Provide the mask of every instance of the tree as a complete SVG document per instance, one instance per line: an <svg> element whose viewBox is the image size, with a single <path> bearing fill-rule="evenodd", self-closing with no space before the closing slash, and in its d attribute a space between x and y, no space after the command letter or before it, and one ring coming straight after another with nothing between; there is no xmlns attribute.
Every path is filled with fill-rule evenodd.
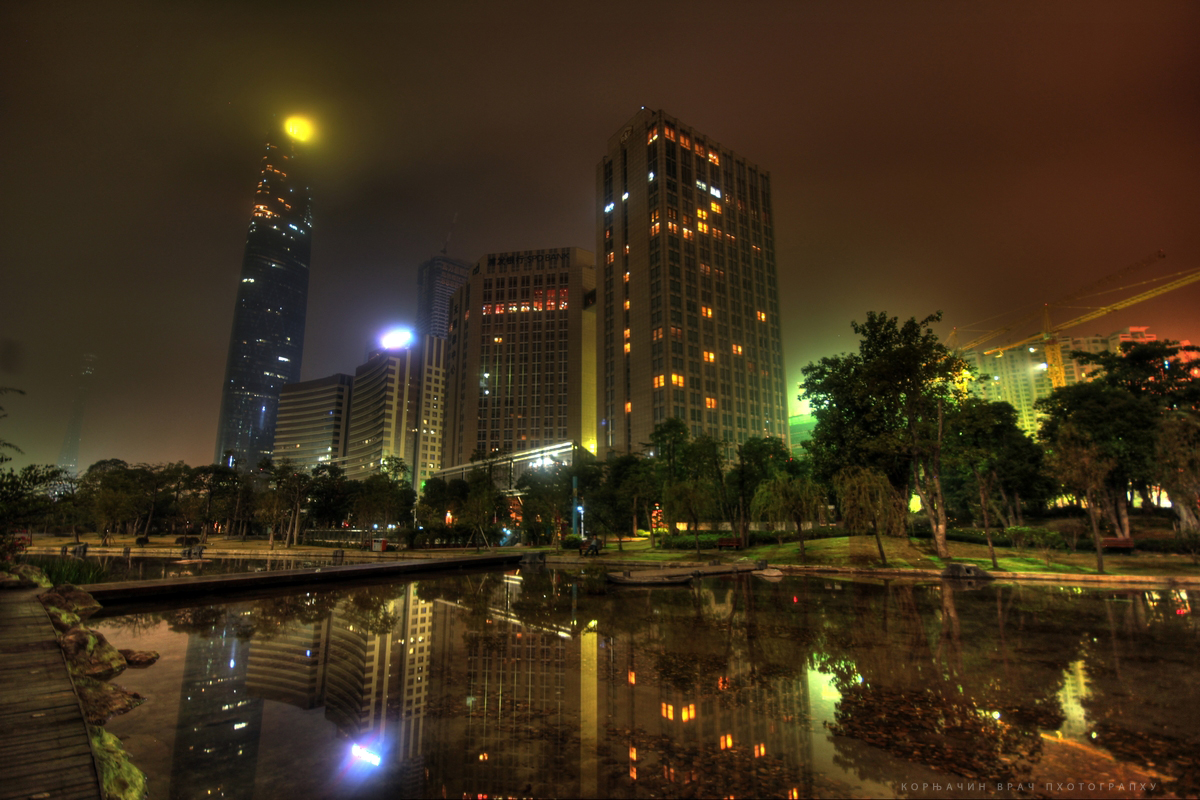
<svg viewBox="0 0 1200 800"><path fill-rule="evenodd" d="M1200 535L1200 450L1200 414L1189 411L1175 411L1167 414L1160 420L1155 450L1156 476L1171 498L1173 508L1178 516L1180 530L1192 537Z"/></svg>
<svg viewBox="0 0 1200 800"><path fill-rule="evenodd" d="M906 493L910 484L916 492L929 519L939 558L950 558L946 540L947 514L941 479L942 454L947 415L965 396L956 379L968 367L942 344L929 326L941 318L940 312L919 321L913 317L903 324L881 312L869 312L865 323L852 322L852 329L860 337L859 352L824 358L803 368L802 397L810 402L817 423L811 440L804 445L812 455L818 479L827 480L845 466L873 467L883 473L896 491Z"/></svg>
<svg viewBox="0 0 1200 800"><path fill-rule="evenodd" d="M38 465L28 465L19 471L8 468L0 470L0 560L4 560L9 554L12 531L27 526L34 520L46 514L54 502L50 492L65 473L57 467Z"/></svg>
<svg viewBox="0 0 1200 800"><path fill-rule="evenodd" d="M1069 426L1073 431L1066 441L1081 441L1096 449L1097 462L1109 464L1102 484L1092 487L1093 498L1109 518L1118 536L1128 538L1130 534L1127 496L1130 484L1149 484L1154 472L1154 444L1160 413L1152 398L1100 381L1092 381L1055 389L1050 396L1037 401L1036 407L1046 415L1039 431L1039 438L1052 450L1061 447L1060 430Z"/></svg>
<svg viewBox="0 0 1200 800"><path fill-rule="evenodd" d="M1074 424L1068 422L1056 427L1054 437L1048 444L1050 451L1048 462L1051 473L1068 489L1080 495L1085 501L1096 552L1098 572L1104 573L1102 544L1099 523L1098 497L1111 483L1111 476L1116 468L1116 461L1104 453L1103 449L1091 440L1086 433L1078 429Z"/></svg>
<svg viewBox="0 0 1200 800"><path fill-rule="evenodd" d="M20 454L23 452L13 443L0 438L0 464L12 459L4 451L6 450ZM22 390L10 387L0 387L0 395L9 393L24 394ZM3 407L0 407L0 419L7 419L7 413L5 413Z"/></svg>
<svg viewBox="0 0 1200 800"><path fill-rule="evenodd" d="M651 441L643 445L654 460L656 475L660 488L660 494L664 499L664 511L668 531L673 535L675 531L675 518L673 514L673 505L666 500L673 486L684 478L682 458L684 449L691 437L685 421L673 416L656 425L651 435Z"/></svg>
<svg viewBox="0 0 1200 800"><path fill-rule="evenodd" d="M778 473L786 473L793 461L791 454L780 439L773 437L750 437L736 448L737 459L721 487L722 491L718 496L724 498L726 490L731 497L723 506L724 516L731 519L736 515L739 528L739 537L743 547L749 546L749 521L752 516L760 516L751 510L759 487Z"/></svg>
<svg viewBox="0 0 1200 800"><path fill-rule="evenodd" d="M782 471L758 484L751 506L751 513L758 518L765 517L776 523L778 541L782 546L782 536L778 531L778 521L787 520L795 523L800 543L800 556L804 558L805 538L805 524L816 525L823 521L825 506L825 492L807 475L788 475Z"/></svg>
<svg viewBox="0 0 1200 800"><path fill-rule="evenodd" d="M873 468L852 466L843 468L834 476L833 483L844 525L851 534L873 531L883 566L889 565L881 537L883 533L897 537L904 533L907 510L904 498L894 488L883 473Z"/></svg>
<svg viewBox="0 0 1200 800"><path fill-rule="evenodd" d="M1028 448L1032 444L1017 425L1016 410L1009 403L997 403L975 398L967 398L955 411L950 420L951 434L947 443L947 463L969 473L977 490L980 513L993 567L999 569L991 533L991 510L994 503L993 495L997 490L1007 498L1002 485L1001 470L1008 478L1019 474L1017 467L1027 458ZM1019 506L1019 489L1014 486L1012 490Z"/></svg>
<svg viewBox="0 0 1200 800"><path fill-rule="evenodd" d="M345 470L335 464L320 464L312 469L312 480L309 490L309 516L326 529L339 528L352 511L355 491L358 485L345 476Z"/></svg>

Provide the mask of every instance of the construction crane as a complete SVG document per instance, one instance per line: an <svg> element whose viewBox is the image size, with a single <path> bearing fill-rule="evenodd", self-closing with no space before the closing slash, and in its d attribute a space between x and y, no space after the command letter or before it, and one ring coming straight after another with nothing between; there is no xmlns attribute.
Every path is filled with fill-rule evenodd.
<svg viewBox="0 0 1200 800"><path fill-rule="evenodd" d="M1037 320L1040 315L1043 319L1043 332L1049 331L1047 316L1049 305L1061 305L1091 294L1117 281L1166 257L1164 250L1158 250L1142 259L1062 297L1048 304L1041 309L1036 310L1003 327L984 334L960 346L957 342L959 329L954 328L947 340L947 344L951 349L963 351L975 349L982 344L1015 329L1019 329Z"/></svg>
<svg viewBox="0 0 1200 800"><path fill-rule="evenodd" d="M1046 358L1047 369L1052 386L1056 388L1065 386L1065 373L1058 338L1062 331L1196 282L1200 280L1200 268L1171 276L1174 280L1142 293L1094 310L1068 321L1052 326L1049 317L1049 304L1043 307L1043 331L1018 341L984 351L984 355L997 355L1014 348L1040 343ZM1129 268L1121 272L1127 275ZM1106 283L1112 276L1101 282ZM1088 291L1097 284L1084 290Z"/></svg>

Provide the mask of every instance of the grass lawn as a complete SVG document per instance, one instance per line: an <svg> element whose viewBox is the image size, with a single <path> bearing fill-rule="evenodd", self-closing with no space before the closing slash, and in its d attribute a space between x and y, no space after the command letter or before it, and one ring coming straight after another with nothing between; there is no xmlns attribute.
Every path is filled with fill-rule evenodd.
<svg viewBox="0 0 1200 800"><path fill-rule="evenodd" d="M617 539L609 537L601 558L587 560L602 564L607 560L630 560L656 564L669 564L673 562L761 560L777 565L832 566L872 569L882 567L875 539L871 535L811 540L805 543L805 557L801 558L798 543L758 545L742 551L703 549L698 560L695 550L652 550L649 538L625 539L618 550ZM1034 547L1020 549L996 547L997 560L1001 571L1096 574L1095 552L1049 551L1050 562ZM1200 577L1200 568L1189 556L1143 553L1130 555L1106 553L1104 559L1106 572L1115 575L1140 576ZM935 555L932 540L885 537L883 541L889 567L940 571L946 564ZM266 540L254 539L245 541L214 539L207 544L211 550L234 550L252 553L298 554L307 552L329 554L330 548L324 547L270 548ZM953 561L975 564L983 569L992 570L987 545L953 542L948 543ZM131 537L112 537L109 545L120 548L130 546L135 554L177 553L180 546L174 543L174 537L155 537L144 547L136 546ZM74 544L73 537L35 535L33 545L57 547ZM425 551L450 556L473 553L475 548ZM576 550L541 547L547 553L578 557ZM81 533L80 540L95 547L100 544L99 535Z"/></svg>

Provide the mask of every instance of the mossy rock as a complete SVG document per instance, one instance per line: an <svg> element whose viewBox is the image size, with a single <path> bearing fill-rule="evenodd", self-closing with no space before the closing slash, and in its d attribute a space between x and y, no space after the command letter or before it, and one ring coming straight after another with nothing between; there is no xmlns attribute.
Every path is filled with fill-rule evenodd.
<svg viewBox="0 0 1200 800"><path fill-rule="evenodd" d="M47 588L52 588L53 583L40 568L26 564L7 564L0 567L0 572L7 576L0 580L0 587L9 588L30 588L34 587Z"/></svg>
<svg viewBox="0 0 1200 800"><path fill-rule="evenodd" d="M60 635L60 646L66 658L72 676L87 677L103 680L113 677L126 669L127 664L117 649L111 645L101 633L76 625Z"/></svg>
<svg viewBox="0 0 1200 800"><path fill-rule="evenodd" d="M130 668L144 668L153 665L160 657L159 651L138 651L130 649L119 649L119 652Z"/></svg>
<svg viewBox="0 0 1200 800"><path fill-rule="evenodd" d="M105 800L141 800L147 796L147 776L132 763L117 737L100 727L91 727L90 734L92 747L100 774L101 784Z"/></svg>
<svg viewBox="0 0 1200 800"><path fill-rule="evenodd" d="M78 615L69 611L53 606L46 606L45 609L55 629L60 632L65 632L71 628L80 624L81 620Z"/></svg>
<svg viewBox="0 0 1200 800"><path fill-rule="evenodd" d="M89 593L71 584L62 584L39 597L44 606L53 606L73 613L85 620L103 607Z"/></svg>
<svg viewBox="0 0 1200 800"><path fill-rule="evenodd" d="M85 677L75 677L73 683L77 694L83 706L88 723L92 725L103 725L114 716L126 713L145 702L145 698L139 694L126 689L117 684Z"/></svg>

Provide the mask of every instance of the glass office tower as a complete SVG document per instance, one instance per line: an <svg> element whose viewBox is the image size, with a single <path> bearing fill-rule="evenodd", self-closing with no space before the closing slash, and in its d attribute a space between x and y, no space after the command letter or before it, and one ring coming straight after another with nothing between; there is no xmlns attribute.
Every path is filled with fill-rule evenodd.
<svg viewBox="0 0 1200 800"><path fill-rule="evenodd" d="M309 190L301 175L302 161L297 152L306 134L280 129L271 134L266 144L247 237L228 354L214 461L253 470L263 458L271 457L280 394L283 384L299 381L305 328L312 223Z"/></svg>

